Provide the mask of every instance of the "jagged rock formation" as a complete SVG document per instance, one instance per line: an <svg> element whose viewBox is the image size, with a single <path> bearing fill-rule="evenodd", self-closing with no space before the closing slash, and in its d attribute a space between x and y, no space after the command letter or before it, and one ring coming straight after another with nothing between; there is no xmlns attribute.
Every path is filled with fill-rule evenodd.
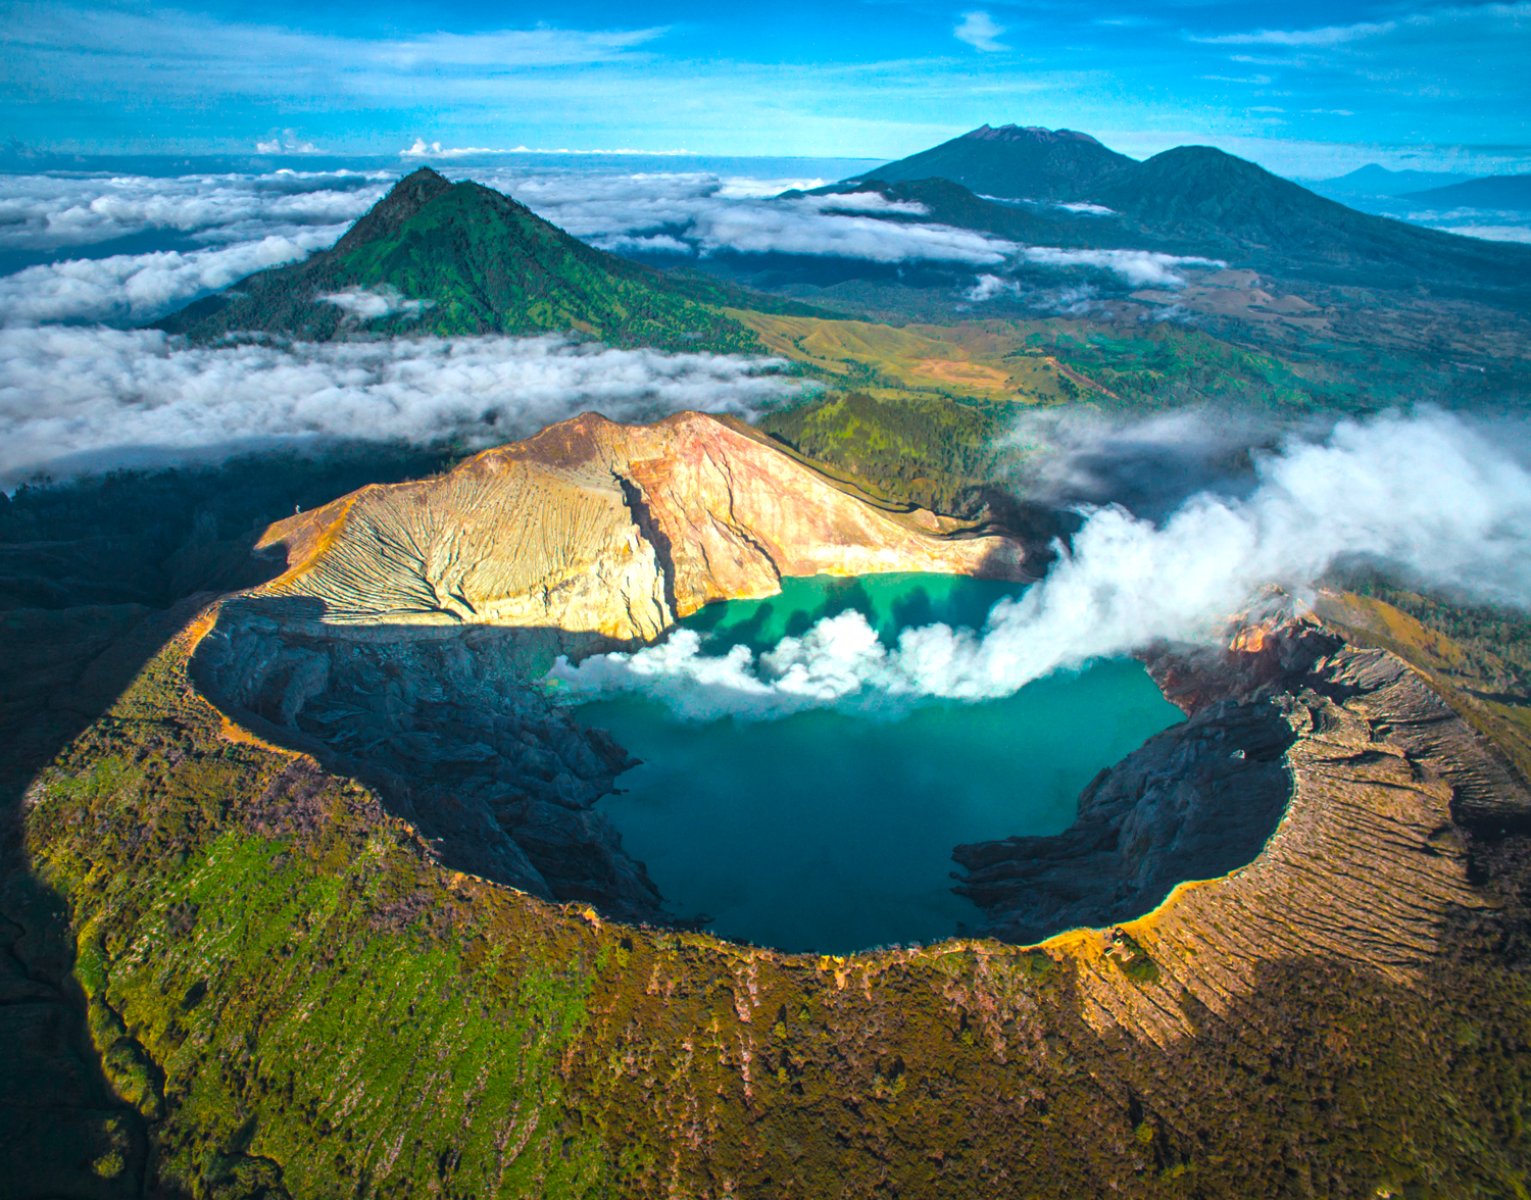
<svg viewBox="0 0 1531 1200"><path fill-rule="evenodd" d="M1228 974L1268 956L1325 950L1389 973L1424 969L1448 911L1477 908L1464 841L1467 832L1519 826L1531 816L1531 791L1500 752L1449 708L1412 668L1390 653L1353 647L1331 631L1296 621L1280 631L1243 631L1225 660L1213 668L1163 657L1155 664L1170 693L1190 709L1192 719L1163 733L1095 781L1082 797L1078 822L1058 838L1029 838L961 847L956 856L969 872L962 889L986 910L994 933L1025 942L1072 925L1106 925L1150 910L1186 880L1216 878L1216 885L1183 887L1149 927L1173 952L1153 959L1186 993L1209 1005L1229 984Z"/></svg>
<svg viewBox="0 0 1531 1200"><path fill-rule="evenodd" d="M715 599L774 595L782 576L925 571L1021 579L1025 569L1022 547L1009 539L918 509L886 504L824 474L739 421L687 412L649 426L621 426L592 413L558 424L523 442L482 453L441 478L414 484L369 488L274 526L262 545L284 547L290 568L266 593L317 600L328 624L487 624L559 630L575 642L652 640L675 621Z"/></svg>

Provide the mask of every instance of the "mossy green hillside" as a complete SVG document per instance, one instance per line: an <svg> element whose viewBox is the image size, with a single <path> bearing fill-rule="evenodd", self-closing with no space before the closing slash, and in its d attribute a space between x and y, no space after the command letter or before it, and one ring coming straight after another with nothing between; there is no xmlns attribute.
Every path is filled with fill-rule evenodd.
<svg viewBox="0 0 1531 1200"><path fill-rule="evenodd" d="M506 196L471 181L452 184L425 168L404 180L331 249L300 263L259 273L164 320L162 327L203 340L244 333L277 334L314 341L364 333L371 336L571 333L619 346L652 346L675 350L746 351L759 348L754 335L716 308L691 298L684 285L670 282L660 273L583 244ZM391 299L386 312L372 317L349 311L327 298L358 290Z"/></svg>

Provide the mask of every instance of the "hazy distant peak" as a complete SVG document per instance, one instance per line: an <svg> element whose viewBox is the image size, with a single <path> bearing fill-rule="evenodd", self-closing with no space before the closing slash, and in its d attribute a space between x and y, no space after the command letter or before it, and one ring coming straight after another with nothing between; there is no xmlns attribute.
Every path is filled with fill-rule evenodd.
<svg viewBox="0 0 1531 1200"><path fill-rule="evenodd" d="M1086 133L1065 129L1052 130L1042 127L1007 124L996 127L986 124L962 136L966 139L996 142L1028 142L1048 144L1067 142L1082 142L1099 145L1098 140Z"/></svg>

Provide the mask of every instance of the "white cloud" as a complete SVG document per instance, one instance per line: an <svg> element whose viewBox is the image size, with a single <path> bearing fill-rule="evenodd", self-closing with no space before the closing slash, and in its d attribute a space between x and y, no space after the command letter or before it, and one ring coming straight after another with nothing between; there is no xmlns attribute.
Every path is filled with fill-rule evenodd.
<svg viewBox="0 0 1531 1200"><path fill-rule="evenodd" d="M693 255L696 249L692 244L667 234L649 234L643 235L618 234L614 235L601 235L591 239L591 244L618 254L660 254Z"/></svg>
<svg viewBox="0 0 1531 1200"><path fill-rule="evenodd" d="M627 148L607 149L534 148L523 145L508 148L468 147L445 147L439 140L428 143L417 137L410 147L400 151L400 158L437 160L483 156L512 155L532 155L588 157L655 157L662 158L691 156L693 152L683 149L646 150Z"/></svg>
<svg viewBox="0 0 1531 1200"><path fill-rule="evenodd" d="M1266 29L1222 35L1193 35L1189 40L1208 45L1251 45L1293 47L1330 47L1391 32L1398 28L1398 21L1360 22L1350 24L1293 30Z"/></svg>
<svg viewBox="0 0 1531 1200"><path fill-rule="evenodd" d="M174 311L205 292L216 291L259 271L302 259L316 249L333 244L342 230L312 230L298 237L269 237L220 249L198 249L186 255L172 249L154 254L117 254L109 259L75 259L28 268L0 278L0 323L11 324L45 321L115 321L119 323L141 323Z"/></svg>
<svg viewBox="0 0 1531 1200"><path fill-rule="evenodd" d="M256 152L262 154L276 154L299 155L320 153L320 148L312 142L302 138L292 129L285 129L281 133L256 142Z"/></svg>
<svg viewBox="0 0 1531 1200"><path fill-rule="evenodd" d="M1084 215L1099 216L1116 215L1116 211L1106 206L1095 203L1082 201L1061 201L1056 203L1056 207L1069 212Z"/></svg>
<svg viewBox="0 0 1531 1200"><path fill-rule="evenodd" d="M81 79L99 80L100 94L192 98L205 104L215 97L325 96L340 104L395 104L402 93L420 98L444 88L461 97L496 79L512 79L528 72L644 59L640 48L663 35L663 28L585 30L539 27L458 34L441 32L395 39L372 39L315 33L167 9L145 12L91 5L23 3L9 6L4 37L9 78L26 80L35 98L53 97L77 101Z"/></svg>
<svg viewBox="0 0 1531 1200"><path fill-rule="evenodd" d="M1185 271L1189 269L1214 269L1226 266L1225 262L1193 256L1179 256L1156 252L1126 249L1098 250L1032 246L1024 248L1021 253L1026 261L1043 266L1060 268L1083 267L1105 270L1115 274L1133 287L1180 287L1186 284Z"/></svg>
<svg viewBox="0 0 1531 1200"><path fill-rule="evenodd" d="M339 308L349 316L360 321L370 321L395 315L417 316L434 305L434 301L406 298L394 288L387 287L379 289L352 288L319 296L319 300Z"/></svg>
<svg viewBox="0 0 1531 1200"><path fill-rule="evenodd" d="M944 261L997 266L1019 248L1013 243L982 233L939 225L889 221L872 217L836 213L811 200L712 206L695 215L688 232L697 240L704 255L726 251L840 257L885 263Z"/></svg>
<svg viewBox="0 0 1531 1200"><path fill-rule="evenodd" d="M1531 227L1520 225L1467 224L1449 227L1447 232L1488 240L1531 244Z"/></svg>
<svg viewBox="0 0 1531 1200"><path fill-rule="evenodd" d="M980 632L935 625L904 630L894 646L883 646L859 613L840 614L756 658L743 646L713 657L687 632L635 653L594 656L574 666L561 659L550 676L573 699L632 691L654 696L689 718L770 717L828 704L870 710L936 698L972 701L1005 696L1054 671L1165 642L1204 642L1271 582L1301 594L1339 562L1359 557L1389 565L1409 578L1496 602L1531 606L1531 473L1524 458L1531 432L1524 424L1487 428L1436 412L1341 422L1323 440L1294 442L1260 466L1258 487L1244 499L1199 493L1160 526L1112 507L1095 511L1045 579L1018 598L998 603Z"/></svg>
<svg viewBox="0 0 1531 1200"><path fill-rule="evenodd" d="M822 211L835 212L868 213L887 216L920 216L929 215L929 208L918 201L902 201L892 200L876 192L850 192L805 198L808 202Z"/></svg>
<svg viewBox="0 0 1531 1200"><path fill-rule="evenodd" d="M1106 206L1086 201L1062 201L1028 198L1004 197L986 194L978 194L979 198L993 203L1020 208L1042 208L1071 213L1076 215L1099 216L1117 215L1116 211Z"/></svg>
<svg viewBox="0 0 1531 1200"><path fill-rule="evenodd" d="M986 11L977 10L964 13L960 22L953 30L953 35L959 40L983 52L1000 52L1010 49L998 39L1005 33L1004 27L999 26Z"/></svg>
<svg viewBox="0 0 1531 1200"><path fill-rule="evenodd" d="M1002 296L1019 294L1020 288L1018 283L993 274L984 273L977 276L975 283L964 295L965 299L974 302L985 302Z"/></svg>
<svg viewBox="0 0 1531 1200"><path fill-rule="evenodd" d="M141 323L171 312L202 293L222 289L260 270L300 260L315 249L332 244L342 230L318 228L295 237L269 236L258 241L187 253L171 251L88 260L79 259L31 267L0 279L0 324L93 321Z"/></svg>
<svg viewBox="0 0 1531 1200"><path fill-rule="evenodd" d="M601 247L619 252L785 254L846 257L884 263L935 261L998 265L1017 249L1014 243L986 234L910 220L927 212L917 203L890 200L876 193L800 197L789 200L765 199L806 181L726 178L704 172L646 172L637 174L492 168L468 171L473 178L507 192L554 224Z"/></svg>
<svg viewBox="0 0 1531 1200"><path fill-rule="evenodd" d="M326 227L355 220L373 205L394 177L391 173L346 171L312 172L281 170L265 174L201 174L167 178L131 175L73 174L0 175L0 248L46 250L90 245L151 231L167 231L206 243L227 243L273 236L294 236L315 226Z"/></svg>
<svg viewBox="0 0 1531 1200"><path fill-rule="evenodd" d="M616 420L646 420L687 408L750 415L793 394L801 387L773 360L594 347L556 338L428 338L289 346L189 347L156 331L46 326L0 328L0 486L11 487L40 471L60 477L123 465L160 464L221 457L242 450L275 445L311 447L352 440L404 440L426 444L454 438L479 447L509 441L582 411L597 410Z"/></svg>
<svg viewBox="0 0 1531 1200"><path fill-rule="evenodd" d="M0 177L0 244L30 249L89 244L153 230L170 231L210 247L52 263L0 279L0 322L87 321L141 324L263 268L293 261L332 242L394 182L390 173L309 173L286 170L262 175L217 175L174 178L29 176ZM886 264L937 262L976 266L1000 277L1017 260L1048 267L1091 267L1111 271L1133 286L1179 286L1187 268L1218 265L1208 260L1128 250L1087 251L1025 246L992 235L922 221L925 206L868 192L769 200L805 180L721 176L706 172L580 170L479 166L463 173L513 196L571 234L616 253L688 256L778 254L847 258ZM1075 204L1060 207L1091 217L1110 215L1101 205Z"/></svg>

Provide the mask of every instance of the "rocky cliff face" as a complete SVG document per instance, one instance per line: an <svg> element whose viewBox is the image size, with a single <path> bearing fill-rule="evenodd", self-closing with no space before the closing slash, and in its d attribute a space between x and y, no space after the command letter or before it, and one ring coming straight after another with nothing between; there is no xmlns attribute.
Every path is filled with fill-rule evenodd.
<svg viewBox="0 0 1531 1200"><path fill-rule="evenodd" d="M1322 948L1392 971L1420 967L1428 960L1448 911L1476 908L1466 848L1469 835L1518 827L1531 816L1531 792L1496 746L1475 732L1404 661L1385 651L1355 648L1321 625L1296 620L1278 629L1241 630L1220 662L1161 654L1151 664L1170 694L1190 710L1190 720L1159 735L1095 781L1082 795L1077 823L1057 838L1024 838L960 847L956 856L968 873L961 889L985 909L992 933L1024 943L1072 926L1106 926L1151 911L1184 881L1219 880L1217 886L1187 886L1152 928L1176 947L1166 969L1186 972L1178 982L1194 996L1207 989L1205 961L1181 956L1215 950L1219 973L1248 958L1252 946L1297 953Z"/></svg>
<svg viewBox="0 0 1531 1200"><path fill-rule="evenodd" d="M242 724L271 742L312 755L334 771L365 780L377 789L388 810L415 826L444 863L547 900L593 902L609 915L628 920L661 920L661 898L641 864L624 853L617 830L594 807L633 760L609 738L580 724L527 684L529 646L519 631L497 629L368 631L370 636L318 636L284 620L282 611L255 600L227 605L193 662L199 684Z"/></svg>
<svg viewBox="0 0 1531 1200"><path fill-rule="evenodd" d="M264 544L285 549L290 569L267 594L318 600L326 624L477 624L558 629L575 640L647 641L712 599L767 597L785 576L922 571L1023 578L1025 553L1015 542L921 510L885 505L823 474L739 422L689 412L649 426L621 426L591 413L556 425L521 443L485 452L436 480L367 489L273 527Z"/></svg>

